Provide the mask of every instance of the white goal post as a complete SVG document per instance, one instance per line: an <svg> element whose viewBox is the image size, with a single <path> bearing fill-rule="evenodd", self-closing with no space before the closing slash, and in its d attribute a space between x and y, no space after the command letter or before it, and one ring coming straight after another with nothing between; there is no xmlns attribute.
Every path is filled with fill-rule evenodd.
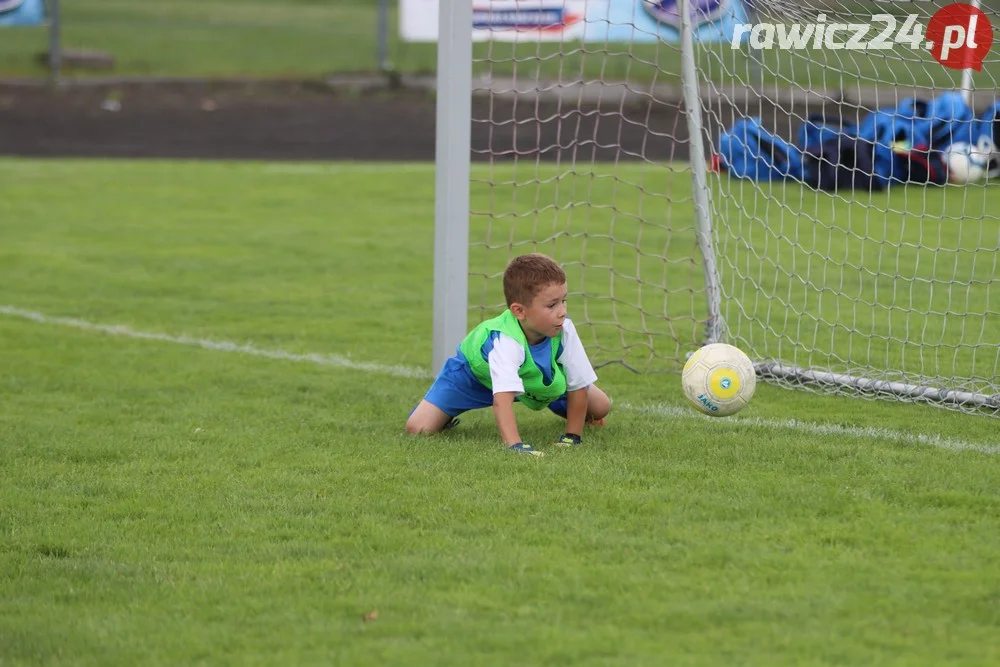
<svg viewBox="0 0 1000 667"><path fill-rule="evenodd" d="M437 70L434 271L433 324L433 362L435 371L439 370L467 333L468 311L468 271L471 101L472 63L472 3L464 0L443 0L440 4Z"/></svg>
<svg viewBox="0 0 1000 667"><path fill-rule="evenodd" d="M1000 417L1000 188L987 177L966 183L896 182L890 168L886 187L833 187L789 171L778 178L736 172L721 142L749 120L765 142L752 157L774 164L776 145L810 158L814 173L830 164L829 154L800 150L799 138L816 123L834 123L841 136L856 141L873 118L951 93L964 94L974 121L996 100L1000 62L988 55L980 71L946 69L915 43L865 51L769 48L764 29L741 41L731 38L733 25L856 25L873 20L920 30L948 1L808 0L407 0L436 4L438 49L433 364L437 371L474 323L501 311L503 304L499 278L510 257L538 250L562 263L570 280L571 313L597 366L616 363L642 373L674 372L700 344L729 341L751 355L760 378L789 387L870 398L921 402ZM868 147L917 151L909 136L884 147L876 137ZM873 168L837 163L843 173L872 177ZM940 139L929 147L935 166L945 159ZM985 1L981 9L992 19L995 7Z"/></svg>

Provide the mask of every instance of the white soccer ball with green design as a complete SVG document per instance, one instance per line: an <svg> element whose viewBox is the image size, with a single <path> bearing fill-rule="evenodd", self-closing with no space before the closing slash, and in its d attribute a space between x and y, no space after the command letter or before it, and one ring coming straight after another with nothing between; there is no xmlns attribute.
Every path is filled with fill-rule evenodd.
<svg viewBox="0 0 1000 667"><path fill-rule="evenodd" d="M732 345L721 343L705 345L693 353L685 364L682 375L682 384L685 395L698 410L708 415L719 417L733 415L746 406L754 394L756 383L756 375L752 361L744 352Z"/></svg>

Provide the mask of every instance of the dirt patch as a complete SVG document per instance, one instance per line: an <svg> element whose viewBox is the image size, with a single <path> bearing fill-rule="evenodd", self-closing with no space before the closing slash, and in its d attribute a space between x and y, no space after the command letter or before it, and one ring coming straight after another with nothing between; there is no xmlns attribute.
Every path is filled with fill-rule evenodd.
<svg viewBox="0 0 1000 667"><path fill-rule="evenodd" d="M433 155L434 106L425 94L402 93L361 95L298 84L236 85L186 84L71 87L55 90L40 87L0 86L0 154L28 156L80 156L304 160L315 159L366 159L421 160Z"/></svg>
<svg viewBox="0 0 1000 667"><path fill-rule="evenodd" d="M75 86L52 89L36 85L0 85L0 154L20 156L202 158L280 160L432 160L435 152L435 97L423 89L392 89L376 90L302 82L243 83L171 82ZM491 154L501 159L526 158L585 163L595 160L638 159L686 159L687 128L679 104L657 102L624 106L586 102L572 105L556 101L477 98L473 102L472 143L474 159L486 159Z"/></svg>

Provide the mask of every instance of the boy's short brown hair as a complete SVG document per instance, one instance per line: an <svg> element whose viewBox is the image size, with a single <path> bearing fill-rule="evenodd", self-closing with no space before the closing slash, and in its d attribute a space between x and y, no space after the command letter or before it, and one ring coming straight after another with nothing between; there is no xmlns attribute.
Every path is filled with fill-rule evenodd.
<svg viewBox="0 0 1000 667"><path fill-rule="evenodd" d="M562 268L552 259L537 252L516 257L510 261L503 275L503 286L507 307L516 302L529 307L533 299L542 289L551 284L566 284L566 275Z"/></svg>

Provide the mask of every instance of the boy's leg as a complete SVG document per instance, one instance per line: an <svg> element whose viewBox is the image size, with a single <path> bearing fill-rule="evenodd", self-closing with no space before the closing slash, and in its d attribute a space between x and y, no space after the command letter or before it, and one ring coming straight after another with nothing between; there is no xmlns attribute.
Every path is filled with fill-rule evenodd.
<svg viewBox="0 0 1000 667"><path fill-rule="evenodd" d="M611 410L611 402L607 395L595 385L588 386L588 401L587 422L598 422L604 418ZM567 413L567 402L564 397L550 403L549 408L553 413L565 418Z"/></svg>
<svg viewBox="0 0 1000 667"><path fill-rule="evenodd" d="M442 431L445 427L453 418L436 406L426 400L422 400L410 415L406 423L406 432L411 434L426 433L436 433Z"/></svg>
<svg viewBox="0 0 1000 667"><path fill-rule="evenodd" d="M411 413L406 423L406 431L411 434L422 433L437 433L457 422L454 417L467 411L491 406L493 400L492 391L477 381L464 361L455 356L447 360L439 375L423 399Z"/></svg>
<svg viewBox="0 0 1000 667"><path fill-rule="evenodd" d="M610 398L599 388L595 385L588 386L588 407L587 422L599 422L610 413L612 407Z"/></svg>

